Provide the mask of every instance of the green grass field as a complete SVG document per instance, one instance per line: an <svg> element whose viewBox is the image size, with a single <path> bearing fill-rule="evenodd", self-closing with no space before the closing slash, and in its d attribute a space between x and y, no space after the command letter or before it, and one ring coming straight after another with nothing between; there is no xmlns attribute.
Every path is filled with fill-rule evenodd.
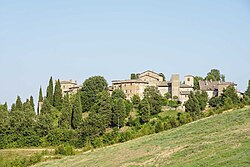
<svg viewBox="0 0 250 167"><path fill-rule="evenodd" d="M143 137L124 143L111 146L83 153L79 155L68 157L62 159L38 164L37 166L42 167L49 166L47 167L59 166L63 167L72 166L76 167L89 166L108 166L106 167L115 166L131 167L142 166L162 166L181 167L185 166L189 167L198 166L219 166L217 167L226 166L239 167L250 166L250 109L240 109L200 120L183 126L178 128L169 130L164 132Z"/></svg>

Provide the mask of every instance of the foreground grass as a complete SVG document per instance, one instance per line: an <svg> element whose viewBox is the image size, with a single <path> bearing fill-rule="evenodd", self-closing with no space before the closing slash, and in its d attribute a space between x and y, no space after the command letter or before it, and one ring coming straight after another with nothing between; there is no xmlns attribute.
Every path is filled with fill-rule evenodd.
<svg viewBox="0 0 250 167"><path fill-rule="evenodd" d="M22 166L26 166L37 163L43 161L59 158L58 156L54 156L54 151L53 149L35 148L24 148L22 149L0 149L0 166L3 167L11 167L16 166L20 167Z"/></svg>
<svg viewBox="0 0 250 167"><path fill-rule="evenodd" d="M169 166L173 167L190 166L238 166L242 167L246 166L250 166L250 109L240 109L200 120L183 126L178 128L169 130L164 132L143 137L124 143L115 145L85 153L76 156L66 157L62 159L36 165L42 167L49 166L47 167L60 166L64 167L71 166L77 167L88 166Z"/></svg>

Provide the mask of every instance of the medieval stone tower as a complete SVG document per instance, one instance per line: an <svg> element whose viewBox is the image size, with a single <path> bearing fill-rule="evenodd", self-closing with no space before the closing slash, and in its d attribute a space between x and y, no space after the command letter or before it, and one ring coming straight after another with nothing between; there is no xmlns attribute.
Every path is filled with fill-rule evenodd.
<svg viewBox="0 0 250 167"><path fill-rule="evenodd" d="M171 79L172 83L172 91L171 92L172 98L173 100L175 96L176 97L179 98L180 92L180 79L179 74L173 74Z"/></svg>
<svg viewBox="0 0 250 167"><path fill-rule="evenodd" d="M185 84L190 86L194 87L194 77L191 75L186 75L185 78Z"/></svg>

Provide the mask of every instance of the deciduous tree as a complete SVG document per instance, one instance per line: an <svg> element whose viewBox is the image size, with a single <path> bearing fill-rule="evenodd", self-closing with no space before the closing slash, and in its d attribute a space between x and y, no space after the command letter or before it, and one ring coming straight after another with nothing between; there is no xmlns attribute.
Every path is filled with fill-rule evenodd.
<svg viewBox="0 0 250 167"><path fill-rule="evenodd" d="M103 91L103 90L107 90L108 86L107 81L103 78L105 77L99 76L93 76L95 77L91 77L84 81L81 92L81 99L83 112L88 112L92 106L96 103L97 99L98 92L99 93Z"/></svg>
<svg viewBox="0 0 250 167"><path fill-rule="evenodd" d="M150 117L150 105L148 101L146 100L148 99L143 99L140 104L139 106L139 110L138 113L140 118L140 122L143 123L145 123L149 121Z"/></svg>

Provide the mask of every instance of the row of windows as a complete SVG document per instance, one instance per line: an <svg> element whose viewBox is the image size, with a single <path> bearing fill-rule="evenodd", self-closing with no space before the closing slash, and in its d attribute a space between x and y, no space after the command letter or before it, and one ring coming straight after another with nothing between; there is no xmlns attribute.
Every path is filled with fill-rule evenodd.
<svg viewBox="0 0 250 167"><path fill-rule="evenodd" d="M134 91L130 90L124 90L125 93L129 93L128 92L132 93Z"/></svg>
<svg viewBox="0 0 250 167"><path fill-rule="evenodd" d="M124 88L125 87L128 85L132 86L134 84L132 83L128 84L124 84Z"/></svg>

